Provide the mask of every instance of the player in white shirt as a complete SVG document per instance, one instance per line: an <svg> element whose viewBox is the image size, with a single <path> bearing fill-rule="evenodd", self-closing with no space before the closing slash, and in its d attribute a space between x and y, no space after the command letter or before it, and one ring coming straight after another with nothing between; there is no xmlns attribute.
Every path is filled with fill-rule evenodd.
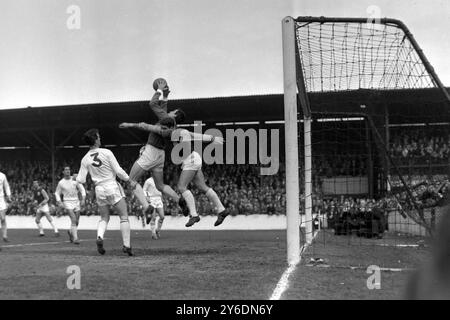
<svg viewBox="0 0 450 320"><path fill-rule="evenodd" d="M60 207L67 212L70 218L71 223L70 228L68 231L69 238L72 243L76 244L80 244L78 237L77 231L77 227L79 222L81 207L85 205L86 192L83 185L74 180L71 175L70 166L65 166L63 172L63 177L58 183L55 193L56 200L59 207ZM81 203L79 197L79 192L81 195ZM63 198L61 201L61 194Z"/></svg>
<svg viewBox="0 0 450 320"><path fill-rule="evenodd" d="M213 204L216 212L218 216L214 226L219 226L230 213L223 205L215 191L206 184L203 173L201 169L202 165L202 159L199 153L192 151L191 145L192 141L197 140L208 142L214 142L219 144L223 144L223 138L210 135L191 132L185 129L172 129L171 139L174 144L180 143L183 151L188 150L190 152L183 152L182 171L177 186L179 191L186 202L189 210L190 219L185 226L190 227L201 220L196 209L194 197L192 193L187 187L189 183L194 182L198 189L202 191ZM137 128L146 131L158 133L161 129L160 125L152 125L143 122L139 123L121 123L120 128Z"/></svg>
<svg viewBox="0 0 450 320"><path fill-rule="evenodd" d="M202 170L202 159L199 153L195 151L192 151L184 158L181 166L182 170L179 177L177 185L178 189L186 200L190 213L190 219L186 225L188 227L200 221L200 218L197 212L194 198L192 192L188 189L188 185L193 182L199 190L203 192L209 200L214 205L214 209L217 215L217 219L214 224L214 226L219 226L229 214L229 212L223 205L215 191L207 185ZM182 150L192 150L192 140L199 140L219 143L223 143L222 137L217 137L206 135L200 135L196 133L192 133L184 129L178 129L176 133L172 136L172 140L175 144L179 143Z"/></svg>
<svg viewBox="0 0 450 320"><path fill-rule="evenodd" d="M8 243L7 232L6 214L8 207L8 202L11 202L11 194L10 187L8 183L7 179L4 173L0 172L0 219L2 231L3 241Z"/></svg>
<svg viewBox="0 0 450 320"><path fill-rule="evenodd" d="M151 177L146 180L144 184L143 189L148 201L153 208L155 208L152 214L150 221L147 221L147 224L150 224L153 239L160 239L160 233L164 220L165 216L164 211L162 197L162 193L156 188L155 183L152 177ZM159 217L156 228L156 221L158 215Z"/></svg>
<svg viewBox="0 0 450 320"><path fill-rule="evenodd" d="M110 210L109 206L113 206L117 211L120 217L120 229L122 234L123 244L123 252L131 256L133 255L130 243L130 227L124 190L116 179L116 175L122 180L129 183L133 190L136 186L136 182L130 179L127 173L122 169L114 155L110 150L104 148L100 148L101 143L99 131L96 129L90 129L84 135L84 140L91 148L82 159L80 169L76 181L82 184L86 183L87 174L89 173L95 186L95 191L98 208L101 218L98 225L97 236L97 249L100 254L105 254L105 250L103 246L103 241L110 215Z"/></svg>

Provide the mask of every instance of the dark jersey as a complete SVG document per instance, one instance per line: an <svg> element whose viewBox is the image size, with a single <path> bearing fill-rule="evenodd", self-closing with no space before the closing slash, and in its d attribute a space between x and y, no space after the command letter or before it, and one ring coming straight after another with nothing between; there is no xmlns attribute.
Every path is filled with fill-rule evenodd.
<svg viewBox="0 0 450 320"><path fill-rule="evenodd" d="M161 135L160 133L150 132L148 138L147 144L154 146L156 148L161 149L165 149L168 144L171 140L172 132L175 130L171 128L166 127L168 126L161 125L161 121L157 121L156 125L160 125L162 130Z"/></svg>
<svg viewBox="0 0 450 320"><path fill-rule="evenodd" d="M38 202L39 203L41 203L45 199L43 195L42 194L43 187L42 189L41 187L39 188L38 189L34 191L34 200Z"/></svg>
<svg viewBox="0 0 450 320"><path fill-rule="evenodd" d="M159 101L160 93L156 92L152 98L150 102L150 106L152 110L158 119L157 125L160 124L163 119L168 117L167 110L167 100ZM154 132L150 132L148 138L147 143L159 149L165 149L167 143L170 142L171 131L163 135Z"/></svg>

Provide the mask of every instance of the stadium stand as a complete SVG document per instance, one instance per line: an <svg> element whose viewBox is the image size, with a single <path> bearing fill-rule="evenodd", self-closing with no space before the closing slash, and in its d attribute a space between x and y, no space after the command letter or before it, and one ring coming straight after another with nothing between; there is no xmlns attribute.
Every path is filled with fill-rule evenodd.
<svg viewBox="0 0 450 320"><path fill-rule="evenodd" d="M123 121L146 121L150 123L155 121L146 106L147 102L124 102L107 104L35 108L1 111L5 124L0 130L1 159L0 168L8 177L13 193L13 202L9 214L33 214L30 189L32 180L39 179L51 196L63 166L69 165L73 173L77 172L80 159L87 150L80 145L80 136L87 128L96 127L100 129L106 147L112 149L125 169L129 171L141 145L146 141L145 133L120 131L116 126ZM420 127L410 125L415 119L410 119L408 110L412 108L408 101L417 105L416 111L426 113L426 107L420 108L420 99L433 100L433 92L428 90L417 90L416 94L406 97L401 93L390 93L393 111L390 122L408 124L404 126L393 126L390 130L389 150L392 157L399 160L399 169L408 172L407 178L412 186L416 181L423 183L416 191L417 196L430 192L435 194L445 177L440 170L447 166L450 153L450 132L444 125ZM207 165L203 167L207 181L216 191L233 215L258 213L285 214L285 176L282 158L279 172L272 176L260 176L258 165ZM227 129L280 128L280 155L284 154L284 145L281 95L256 96L182 100L170 102L184 109L189 116L188 120L201 119L206 125L204 129L215 127L223 131ZM321 153L314 166L315 212L325 213L333 205L342 212L344 207L386 206L392 202L388 196L381 198L379 193L372 196L366 194L342 195L325 195L322 191L323 179L333 177L363 177L367 175L368 165L365 153L358 151L350 152L337 146L332 152ZM357 102L359 93L342 93L337 100L335 94L312 95L311 99L321 99L324 104L338 101L336 108L359 108ZM200 213L204 215L212 214L211 204L193 188ZM170 163L166 163L165 179L170 185L175 186L179 168ZM93 198L92 185L88 185L87 205L84 214L91 215L96 214L96 206ZM134 214L140 211L130 192L127 189L129 210ZM176 215L175 205L166 201L166 213ZM433 196L424 196L425 204ZM321 147L329 149L333 146L329 144ZM62 214L54 207L56 214ZM259 114L255 122L254 114ZM429 118L428 122L438 120Z"/></svg>

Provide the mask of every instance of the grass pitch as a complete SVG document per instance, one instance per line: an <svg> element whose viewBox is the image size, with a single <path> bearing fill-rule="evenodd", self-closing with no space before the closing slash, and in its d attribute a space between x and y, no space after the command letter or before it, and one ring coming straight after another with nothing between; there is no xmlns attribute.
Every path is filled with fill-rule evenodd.
<svg viewBox="0 0 450 320"><path fill-rule="evenodd" d="M106 255L100 256L96 250L95 239L96 233L92 231L79 231L81 244L77 246L68 242L66 231L61 230L61 237L55 238L49 230L43 238L37 237L37 230L9 230L10 242L3 245L0 255L0 299L237 299L248 300L269 298L286 267L286 240L284 231L163 231L161 240L152 240L150 231L132 231L132 244L136 257L127 257L122 250L120 231L107 231L105 242ZM366 286L366 269L368 265L377 264L381 267L415 268L426 256L427 250L414 247L397 247L381 246L391 241L393 245L402 242L417 243L416 239L388 239L350 242L348 237L337 237L324 232L316 237L315 244L305 252L300 265L291 277L289 286L281 299L390 299L400 297L409 271L393 272L382 272L381 290L368 290ZM66 282L69 276L67 267L77 265L81 271L81 289L68 290ZM327 266L308 266L311 257L323 258ZM349 269L358 265L361 269Z"/></svg>

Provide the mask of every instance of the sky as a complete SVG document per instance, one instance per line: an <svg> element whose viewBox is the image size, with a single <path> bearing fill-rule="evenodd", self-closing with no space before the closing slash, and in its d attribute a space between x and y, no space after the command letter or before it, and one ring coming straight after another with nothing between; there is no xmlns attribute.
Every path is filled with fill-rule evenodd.
<svg viewBox="0 0 450 320"><path fill-rule="evenodd" d="M450 0L357 0L158 0L2 0L0 6L0 37L2 44L0 51L0 109L106 102L149 100L152 94L152 80L158 77L166 78L171 88L171 98L178 99L279 93L283 92L281 21L282 17L299 15L368 17L376 13L381 16L400 19L408 26L444 84L450 87L450 63L448 57L450 49ZM79 8L79 19L74 19L73 5Z"/></svg>

